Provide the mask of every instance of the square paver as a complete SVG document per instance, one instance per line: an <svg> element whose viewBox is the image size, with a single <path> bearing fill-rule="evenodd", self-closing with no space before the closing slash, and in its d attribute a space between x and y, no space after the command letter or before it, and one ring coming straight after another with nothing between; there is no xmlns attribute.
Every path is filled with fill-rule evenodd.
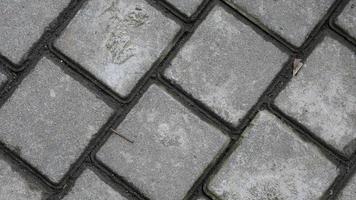
<svg viewBox="0 0 356 200"><path fill-rule="evenodd" d="M203 1L204 0L166 0L169 2L174 5L178 9L182 12L186 14L188 16L190 16L196 11L199 6Z"/></svg>
<svg viewBox="0 0 356 200"><path fill-rule="evenodd" d="M40 37L50 22L54 20L63 9L69 4L70 0L29 0L0 0L0 54L1 54L7 57L13 62L18 63L31 47Z"/></svg>
<svg viewBox="0 0 356 200"><path fill-rule="evenodd" d="M175 83L179 85L195 98L202 102L228 122L236 126L239 121L256 102L268 85L279 71L288 58L288 56L270 42L266 40L256 32L249 26L240 21L232 15L228 13L222 8L218 6L214 8L211 12L198 28L191 38L184 46L174 59L169 67L165 72L165 76Z"/></svg>
<svg viewBox="0 0 356 200"><path fill-rule="evenodd" d="M353 37L356 38L356 0L351 0L346 6L342 12L336 19L336 24L337 24L341 27Z"/></svg>
<svg viewBox="0 0 356 200"><path fill-rule="evenodd" d="M142 76L149 70L152 65L158 58L179 30L180 26L148 4L145 0L90 0L78 13L71 22L62 35L56 42L55 46L77 62L117 93L122 96L127 96Z"/></svg>
<svg viewBox="0 0 356 200"><path fill-rule="evenodd" d="M181 200L186 194L193 184L210 162L214 159L218 152L228 144L229 139L217 129L198 118L161 88L153 84L148 90L129 114L126 118L116 130L120 134L134 142L132 143L128 142L117 135L113 134L98 153L98 158L112 169L118 174L133 184L149 198L159 200L163 199L168 200Z"/></svg>
<svg viewBox="0 0 356 200"><path fill-rule="evenodd" d="M298 137L299 136L272 114L266 111L261 111L252 122L251 126L244 132L236 150L232 154L225 162L222 167L209 183L207 188L220 199L227 200L286 199L308 200L315 199L319 199L331 184L338 174L338 170L336 166L323 155L317 147Z"/></svg>
<svg viewBox="0 0 356 200"><path fill-rule="evenodd" d="M92 137L107 120L112 113L112 109L99 99L85 87L65 73L57 66L53 63L44 57L37 65L34 70L26 77L8 100L0 109L0 140L17 152L26 160L46 175L53 181L58 181L67 171L72 163L77 159Z"/></svg>
<svg viewBox="0 0 356 200"><path fill-rule="evenodd" d="M296 46L301 46L314 28L327 12L327 11L335 0L262 0L264 1L256 0L226 0L236 7L247 13L255 19L291 43Z"/></svg>
<svg viewBox="0 0 356 200"><path fill-rule="evenodd" d="M30 183L20 175L17 171L13 170L11 166L3 160L0 157L0 200L40 200L42 199L42 191L34 184Z"/></svg>
<svg viewBox="0 0 356 200"><path fill-rule="evenodd" d="M352 175L354 176L349 181L345 187L338 196L337 199L338 200L354 200L356 196L356 175Z"/></svg>
<svg viewBox="0 0 356 200"><path fill-rule="evenodd" d="M282 91L276 100L276 105L282 109L287 114L291 116L307 127L311 131L338 149L348 154L355 150L353 146L356 138L356 91L355 87L356 83L356 53L345 46L338 41L328 36L327 35L306 60L304 65L296 77L293 78L284 91Z"/></svg>
<svg viewBox="0 0 356 200"><path fill-rule="evenodd" d="M81 176L76 181L74 186L71 190L63 199L64 200L126 200L126 198L116 191L110 186L108 185L104 182L93 172L89 170L85 170Z"/></svg>

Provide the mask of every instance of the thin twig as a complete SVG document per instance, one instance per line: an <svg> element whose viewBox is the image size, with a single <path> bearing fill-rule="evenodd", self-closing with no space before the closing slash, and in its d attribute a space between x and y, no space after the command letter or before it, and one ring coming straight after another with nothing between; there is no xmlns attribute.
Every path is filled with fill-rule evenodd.
<svg viewBox="0 0 356 200"><path fill-rule="evenodd" d="M125 140L133 144L135 142L131 140L122 135L113 129L110 130L115 133L115 134L119 136Z"/></svg>

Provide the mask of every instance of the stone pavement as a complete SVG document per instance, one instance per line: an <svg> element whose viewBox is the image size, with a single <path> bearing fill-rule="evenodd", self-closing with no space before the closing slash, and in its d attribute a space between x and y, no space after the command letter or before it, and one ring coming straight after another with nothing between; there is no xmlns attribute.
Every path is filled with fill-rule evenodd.
<svg viewBox="0 0 356 200"><path fill-rule="evenodd" d="M15 0L1 0L0 8L0 200L24 199L107 200L288 200L332 199L343 200L356 200L356 0L85 0Z"/></svg>

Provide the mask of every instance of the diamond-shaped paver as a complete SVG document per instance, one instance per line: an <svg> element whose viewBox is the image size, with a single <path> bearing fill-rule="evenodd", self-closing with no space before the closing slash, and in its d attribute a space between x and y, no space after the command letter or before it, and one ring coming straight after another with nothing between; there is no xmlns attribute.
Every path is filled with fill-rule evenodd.
<svg viewBox="0 0 356 200"><path fill-rule="evenodd" d="M172 62L171 66L165 71L165 76L181 86L186 91L209 107L224 119L236 126L239 121L256 102L276 74L287 60L288 56L277 48L271 42L267 41L249 26L240 21L220 7L215 7L198 28L192 37L185 45Z"/></svg>
<svg viewBox="0 0 356 200"><path fill-rule="evenodd" d="M10 165L0 158L0 200L40 200L42 199L42 192L35 184L31 184L21 176L18 172L14 171Z"/></svg>
<svg viewBox="0 0 356 200"><path fill-rule="evenodd" d="M327 11L335 0L262 0L264 1L256 0L226 0L232 4L248 14L291 43L296 46L301 46L310 33L313 29L327 12Z"/></svg>
<svg viewBox="0 0 356 200"><path fill-rule="evenodd" d="M93 172L89 170L85 170L81 176L76 181L74 186L68 194L62 199L65 200L126 200L126 198L116 191L111 187L104 182Z"/></svg>
<svg viewBox="0 0 356 200"><path fill-rule="evenodd" d="M49 176L50 180L58 181L69 168L72 163L76 160L92 137L107 120L112 113L112 109L99 99L92 93L78 82L65 73L57 66L47 59L43 58L37 65L34 70L23 81L14 93L0 109L0 140L6 144L43 173Z"/></svg>
<svg viewBox="0 0 356 200"><path fill-rule="evenodd" d="M134 185L151 199L180 200L184 197L193 184L210 162L214 159L217 154L228 142L228 137L222 134L219 130L203 121L189 111L168 94L160 87L152 85L122 123L116 130L120 134L132 141L133 143L127 141L115 134L113 134L98 153L98 158L115 171L118 175L122 176Z"/></svg>
<svg viewBox="0 0 356 200"><path fill-rule="evenodd" d="M356 196L356 175L353 175L353 176L350 181L349 181L345 187L341 192L337 198L337 200L354 200Z"/></svg>
<svg viewBox="0 0 356 200"><path fill-rule="evenodd" d="M349 154L354 150L353 146L356 138L356 92L355 88L356 82L356 56L355 51L351 50L333 38L327 36L316 48L307 59L303 67L297 76L293 78L284 91L276 98L276 105L281 108L284 112L296 119L317 135L325 140L336 148Z"/></svg>
<svg viewBox="0 0 356 200"><path fill-rule="evenodd" d="M122 96L127 96L138 81L150 68L153 63L157 59L173 38L179 29L178 25L151 6L144 0L90 0L71 22L55 45L66 54L73 59Z"/></svg>
<svg viewBox="0 0 356 200"><path fill-rule="evenodd" d="M346 6L340 15L337 17L336 22L336 23L346 31L352 36L355 38L356 38L356 0L351 0Z"/></svg>
<svg viewBox="0 0 356 200"><path fill-rule="evenodd" d="M318 199L331 184L338 173L337 167L323 155L317 147L300 138L287 126L274 116L266 111L261 111L252 122L252 125L244 132L236 150L232 154L225 162L221 168L208 185L208 189L214 194L224 200L234 200L241 199L245 200L266 199L294 199L303 200Z"/></svg>
<svg viewBox="0 0 356 200"><path fill-rule="evenodd" d="M15 63L19 62L24 55L30 48L40 37L51 21L55 19L58 15L68 4L71 0L44 0L0 0L0 53L8 58Z"/></svg>
<svg viewBox="0 0 356 200"><path fill-rule="evenodd" d="M192 15L203 1L204 0L166 0L175 6L181 11L187 15L190 16Z"/></svg>

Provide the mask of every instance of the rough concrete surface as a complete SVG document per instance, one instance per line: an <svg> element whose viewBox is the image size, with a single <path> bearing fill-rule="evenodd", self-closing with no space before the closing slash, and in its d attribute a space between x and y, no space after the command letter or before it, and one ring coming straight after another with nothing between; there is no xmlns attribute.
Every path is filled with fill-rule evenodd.
<svg viewBox="0 0 356 200"><path fill-rule="evenodd" d="M305 62L305 64L296 77L294 77L285 90L276 98L276 105L289 115L296 119L320 137L335 147L349 155L355 150L356 128L356 91L355 87L356 83L356 53L328 35L313 51Z"/></svg>
<svg viewBox="0 0 356 200"><path fill-rule="evenodd" d="M239 9L266 26L271 30L279 35L291 43L296 46L301 46L312 30L327 12L327 11L335 0L265 0L261 1L257 0L226 0Z"/></svg>
<svg viewBox="0 0 356 200"><path fill-rule="evenodd" d="M42 198L42 191L34 185L28 183L19 173L12 169L12 167L0 157L0 200L41 200Z"/></svg>
<svg viewBox="0 0 356 200"><path fill-rule="evenodd" d="M65 73L57 66L45 58L38 63L33 72L28 75L8 101L4 104L0 110L0 140L3 142L46 175L53 181L59 181L70 166L78 157L92 137L107 120L113 110L78 82Z"/></svg>
<svg viewBox="0 0 356 200"><path fill-rule="evenodd" d="M187 16L191 16L196 10L203 1L204 0L166 0L175 6L181 11L187 15Z"/></svg>
<svg viewBox="0 0 356 200"><path fill-rule="evenodd" d="M116 92L123 96L127 96L140 79L150 68L153 63L172 40L180 27L173 21L166 17L160 12L151 6L144 0L90 0L84 7L75 17L56 43L55 46L77 62Z"/></svg>
<svg viewBox="0 0 356 200"><path fill-rule="evenodd" d="M337 200L354 200L356 196L356 175L352 175L354 176L349 181L345 187L337 198Z"/></svg>
<svg viewBox="0 0 356 200"><path fill-rule="evenodd" d="M237 19L220 7L216 7L199 27L192 37L184 46L173 61L171 65L165 73L165 76L178 84L195 98L201 101L221 117L234 125L238 125L239 121L256 102L276 74L287 60L288 56L271 43L263 38L250 27Z"/></svg>
<svg viewBox="0 0 356 200"><path fill-rule="evenodd" d="M133 143L128 142L117 135L113 134L98 153L98 158L121 176L125 177L128 181L132 183L150 198L158 200L162 199L169 200L181 200L194 182L222 148L227 144L228 138L215 128L202 121L174 99L162 89L153 84L144 95L136 106L116 130L117 132L133 141Z"/></svg>
<svg viewBox="0 0 356 200"><path fill-rule="evenodd" d="M228 200L283 199L294 199L303 200L318 199L331 184L338 173L336 166L331 163L320 151L316 146L301 139L293 131L274 116L266 111L261 111L253 121L251 126L244 132L237 148L223 165L222 169L216 174L208 185L208 189L223 200Z"/></svg>
<svg viewBox="0 0 356 200"><path fill-rule="evenodd" d="M339 16L337 17L336 22L339 26L340 26L352 36L355 38L356 38L356 0L351 0L346 6Z"/></svg>
<svg viewBox="0 0 356 200"><path fill-rule="evenodd" d="M11 61L16 63L20 61L30 48L40 37L51 21L55 19L58 15L68 4L71 0L62 0L60 1L54 0L0 0L0 54L8 57Z"/></svg>
<svg viewBox="0 0 356 200"><path fill-rule="evenodd" d="M68 194L68 195L63 198L63 200L127 200L126 198L122 196L116 191L108 185L101 180L95 173L90 170L85 170L75 183L75 185Z"/></svg>

